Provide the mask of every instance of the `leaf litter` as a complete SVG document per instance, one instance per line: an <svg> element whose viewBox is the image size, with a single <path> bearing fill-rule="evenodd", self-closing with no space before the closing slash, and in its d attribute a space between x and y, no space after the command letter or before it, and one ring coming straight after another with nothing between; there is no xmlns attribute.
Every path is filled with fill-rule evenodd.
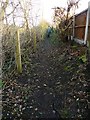
<svg viewBox="0 0 90 120"><path fill-rule="evenodd" d="M80 54L80 51L78 52L74 50L74 52L72 46L63 43L59 47L51 45L47 39L46 42L42 42L42 44L38 45L38 49L36 53L31 54L30 59L32 65L28 67L26 64L23 74L20 75L16 74L13 75L13 78L5 77L3 77L3 99L2 97L3 103L3 120L11 119L12 120L22 119L23 120L27 119L28 120L32 118L58 118L57 114L56 113L60 114L62 118L87 118L88 114L88 107L90 106L90 102L88 100L88 89L87 91L88 85L88 81L86 77L86 72L87 74L86 67L86 59L83 59L83 63L79 60L82 58L77 56ZM80 49L80 46L77 48ZM46 47L47 45L48 43L48 47ZM90 79L90 77L87 78ZM54 103L54 108L53 106Z"/></svg>

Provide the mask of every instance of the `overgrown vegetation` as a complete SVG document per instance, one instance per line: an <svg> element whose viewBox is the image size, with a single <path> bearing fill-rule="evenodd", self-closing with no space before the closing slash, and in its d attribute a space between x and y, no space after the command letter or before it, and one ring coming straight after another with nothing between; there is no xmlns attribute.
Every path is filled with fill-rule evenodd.
<svg viewBox="0 0 90 120"><path fill-rule="evenodd" d="M50 42L55 45L59 45L60 41L59 35L56 29L54 28L53 27L50 37Z"/></svg>
<svg viewBox="0 0 90 120"><path fill-rule="evenodd" d="M72 8L77 6L79 1L72 2L71 0L69 1L67 9L56 8L55 17L57 16L59 19L58 23L56 27L51 26L49 23L42 19L38 25L34 25L32 16L30 14L32 6L31 1L25 2L27 1L19 0L17 3L9 1L8 6L12 4L12 10L10 14L13 18L13 22L10 26L9 22L9 18L7 13L4 9L5 19L4 17L6 23L4 24L2 37L3 59L2 57L3 64L2 68L3 74L2 72L2 77L3 83L0 79L0 88L2 87L3 92L3 96L2 100L3 104L3 111L2 109L3 114L2 119L5 120L9 119L16 120L20 119L24 120L26 119L28 120L34 118L63 118L63 119L68 118L73 118L78 119L87 118L88 114L88 109L89 105L87 88L88 86L88 80L90 79L86 66L87 65L86 52L87 48L85 46L81 46L75 43L72 44L68 42L66 43L63 42L67 35L66 30L69 26L68 20L70 17L70 11ZM16 18L14 14L16 14L15 10L21 10L23 14L22 17L22 22L21 26L17 25L15 19ZM49 37L47 37L47 30L49 25L51 28L51 32ZM22 69L21 72L17 72L17 65L22 65ZM16 57L16 52L18 52L17 58L21 56L21 63L17 62ZM28 24L31 16L32 24ZM65 20L67 21L67 25L63 24ZM19 30L19 33L17 37L16 31ZM65 11L67 11L67 15L64 14ZM7 3L3 2L2 4L4 5ZM18 46L16 43L18 39ZM60 19L60 15L64 15L61 17Z"/></svg>

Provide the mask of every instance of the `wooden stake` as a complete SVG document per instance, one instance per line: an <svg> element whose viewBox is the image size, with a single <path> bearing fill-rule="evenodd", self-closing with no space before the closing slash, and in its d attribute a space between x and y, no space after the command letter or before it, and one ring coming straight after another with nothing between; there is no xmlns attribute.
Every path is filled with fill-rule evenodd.
<svg viewBox="0 0 90 120"><path fill-rule="evenodd" d="M33 30L33 39L34 47L34 51L36 51L36 31L34 27Z"/></svg>
<svg viewBox="0 0 90 120"><path fill-rule="evenodd" d="M20 42L19 29L18 31L17 29L16 34L16 61L17 69L18 73L22 73L22 69L21 56L20 43Z"/></svg>
<svg viewBox="0 0 90 120"><path fill-rule="evenodd" d="M88 6L87 17L86 26L85 35L84 44L87 44L88 49L87 50L87 55L88 67L90 67L90 39L88 33L89 35L89 25L90 21L89 23L90 19L90 3L89 1Z"/></svg>

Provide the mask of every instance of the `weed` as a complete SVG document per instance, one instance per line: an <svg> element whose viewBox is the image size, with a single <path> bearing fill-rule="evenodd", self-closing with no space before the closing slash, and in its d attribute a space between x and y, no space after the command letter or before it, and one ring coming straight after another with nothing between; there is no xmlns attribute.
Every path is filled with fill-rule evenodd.
<svg viewBox="0 0 90 120"><path fill-rule="evenodd" d="M71 70L71 66L66 66L65 65L64 70L67 71Z"/></svg>
<svg viewBox="0 0 90 120"><path fill-rule="evenodd" d="M61 114L62 118L68 118L69 116L69 112L67 108L66 107L62 109Z"/></svg>
<svg viewBox="0 0 90 120"><path fill-rule="evenodd" d="M85 54L79 57L80 62L81 61L84 63L88 62L87 61L86 54Z"/></svg>

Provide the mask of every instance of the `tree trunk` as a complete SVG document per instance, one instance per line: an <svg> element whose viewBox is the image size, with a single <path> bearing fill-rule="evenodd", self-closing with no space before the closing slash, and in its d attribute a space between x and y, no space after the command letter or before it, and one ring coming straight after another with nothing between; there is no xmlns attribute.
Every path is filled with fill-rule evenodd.
<svg viewBox="0 0 90 120"><path fill-rule="evenodd" d="M90 67L90 44L89 31L90 18L90 2L88 3L88 7L87 20L87 29L86 32L87 30L86 34L87 32L86 37L85 40L86 38L85 42L87 39L87 48L88 46L87 54L87 58L89 69Z"/></svg>

